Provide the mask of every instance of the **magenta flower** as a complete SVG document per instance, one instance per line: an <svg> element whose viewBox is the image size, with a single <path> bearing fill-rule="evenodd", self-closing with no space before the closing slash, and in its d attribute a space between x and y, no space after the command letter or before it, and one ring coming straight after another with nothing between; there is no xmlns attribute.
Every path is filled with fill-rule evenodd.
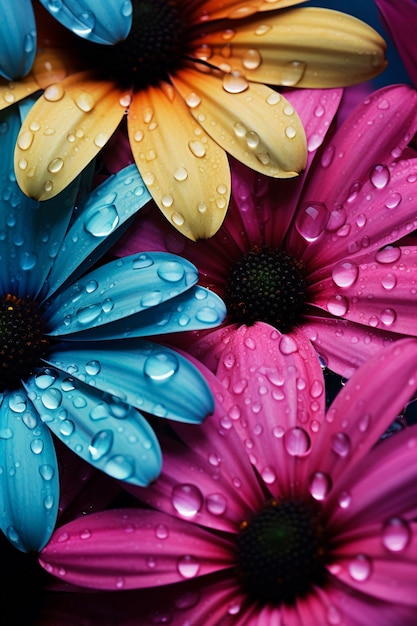
<svg viewBox="0 0 417 626"><path fill-rule="evenodd" d="M387 347L355 372L325 414L324 386L320 364L308 340L294 354L279 350L287 338L265 324L261 334L254 327L242 327L231 339L242 358L233 368L227 359L219 364L219 378L204 370L216 400L215 411L198 430L175 423L177 438L164 440L164 469L159 479L149 489L130 487L146 506L105 511L82 517L58 529L41 554L41 563L48 572L72 584L101 589L144 589L137 599L137 611L127 623L137 626L164 623L174 626L254 626L273 625L414 626L417 607L415 584L417 573L417 468L416 462L417 427L411 427L380 441L380 437L417 388L417 340L405 339Z"/></svg>
<svg viewBox="0 0 417 626"><path fill-rule="evenodd" d="M417 228L417 158L406 158L411 151L407 146L417 129L417 94L408 85L381 88L365 100L330 137L324 137L338 108L340 91L291 92L286 95L297 108L307 132L310 162L305 173L297 179L283 182L263 177L237 163L233 166L233 198L221 230L209 240L192 242L176 232L152 210L140 220L119 249L120 254L153 249L179 253L197 265L201 282L221 295L228 308L227 325L203 336L191 351L214 371L219 359L230 351L230 339L241 325L264 321L287 333L287 346L290 351L306 336L310 339L329 368L347 378L371 355L395 339L417 334L417 245L402 245L401 239Z"/></svg>
<svg viewBox="0 0 417 626"><path fill-rule="evenodd" d="M416 37L417 15L417 0L375 0L381 19L400 55L406 69L414 85L417 86L417 41Z"/></svg>

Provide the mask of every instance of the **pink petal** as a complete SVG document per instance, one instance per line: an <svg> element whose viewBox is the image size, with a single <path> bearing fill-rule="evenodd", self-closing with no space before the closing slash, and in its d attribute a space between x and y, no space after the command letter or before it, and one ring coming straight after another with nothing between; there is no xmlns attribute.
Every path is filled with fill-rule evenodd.
<svg viewBox="0 0 417 626"><path fill-rule="evenodd" d="M377 328L395 333L417 335L416 300L416 290L413 285L417 284L417 246L399 247L388 246L371 255L364 255L358 258L348 258L334 264L328 276L319 279L308 288L309 302L329 313L372 328Z"/></svg>
<svg viewBox="0 0 417 626"><path fill-rule="evenodd" d="M121 509L100 512L74 521L58 529L42 552L40 558L41 565L50 573L69 582L82 586L110 590L138 588L157 586L185 580L221 570L233 565L234 555L233 544L196 526L162 513L140 509Z"/></svg>
<svg viewBox="0 0 417 626"><path fill-rule="evenodd" d="M393 333L385 332L381 329L368 327L343 319L322 317L318 314L304 316L302 330L310 340L328 368L346 378L350 377L358 367L367 361L370 357L389 345L396 337Z"/></svg>
<svg viewBox="0 0 417 626"><path fill-rule="evenodd" d="M233 333L219 360L217 375L234 398L235 412L238 416L235 424L247 453L270 491L275 495L291 492L293 484L300 478L301 466L300 458L309 452L324 416L324 382L319 361L310 343L302 332L295 331L283 336L270 325L259 322L250 327L242 326Z"/></svg>
<svg viewBox="0 0 417 626"><path fill-rule="evenodd" d="M326 413L326 427L319 431L316 443L307 459L311 483L318 474L323 484L327 480L328 489L332 486L336 493L339 489L338 482L341 478L346 480L350 469L355 477L355 464L366 455L407 403L417 387L417 341L413 339L404 339L394 343L371 358L355 373L341 390Z"/></svg>
<svg viewBox="0 0 417 626"><path fill-rule="evenodd" d="M415 86L417 86L417 69L416 62L417 54L416 23L416 11L417 9L415 0L374 0L377 6L384 24L398 50L407 71Z"/></svg>

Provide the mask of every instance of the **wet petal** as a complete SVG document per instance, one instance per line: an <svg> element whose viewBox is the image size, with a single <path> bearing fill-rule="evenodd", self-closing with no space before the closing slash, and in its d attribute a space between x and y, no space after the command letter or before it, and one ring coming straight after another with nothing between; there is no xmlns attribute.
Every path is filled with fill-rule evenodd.
<svg viewBox="0 0 417 626"><path fill-rule="evenodd" d="M130 509L120 509L111 511L105 511L76 520L60 528L55 534L41 555L41 564L48 571L70 582L82 586L113 590L152 587L187 580L231 567L234 560L234 549L232 543L200 528L159 512ZM87 525L90 532L89 537L83 539L81 534ZM63 532L69 536L66 541L59 540ZM166 528L166 534L161 531ZM66 572L60 573L61 568Z"/></svg>
<svg viewBox="0 0 417 626"><path fill-rule="evenodd" d="M137 485L146 485L156 478L161 469L162 457L156 436L144 417L118 397L102 392L62 371L48 368L40 371L26 383L27 390L43 421L63 443L89 463L113 477ZM93 372L99 367L99 362L91 358L86 364L86 371ZM94 378L94 374L90 374L90 380Z"/></svg>
<svg viewBox="0 0 417 626"><path fill-rule="evenodd" d="M223 150L205 134L200 126L194 120L188 108L170 84L163 83L159 88L149 87L145 90L135 93L128 117L129 139L136 163L148 188L163 214L174 227L193 240L212 236L218 229L224 219L230 195L230 175L228 162Z"/></svg>
<svg viewBox="0 0 417 626"><path fill-rule="evenodd" d="M27 74L31 68L35 57L36 47L36 27L34 14L30 0L23 0L17 3L12 0L6 0L2 5L2 18L0 22L0 31L1 51L0 74L10 80L21 78Z"/></svg>
<svg viewBox="0 0 417 626"><path fill-rule="evenodd" d="M40 0L54 18L77 35L93 42L103 44L113 44L127 36L131 28L132 14L132 8L131 1L109 0L104 4L99 1L90 0L86 3L82 0L64 0L58 3L50 2L50 0Z"/></svg>
<svg viewBox="0 0 417 626"><path fill-rule="evenodd" d="M191 69L185 70L172 77L172 81L188 105L193 116L212 138L228 152L240 161L257 171L276 178L288 178L296 176L305 166L307 153L305 133L299 117L290 103L281 95L264 85L248 82L240 73L235 73L229 68L223 76L223 82L217 76Z"/></svg>
<svg viewBox="0 0 417 626"><path fill-rule="evenodd" d="M162 417L190 423L200 423L213 409L213 400L209 387L204 379L190 362L180 354L166 347L140 339L133 338L126 341L95 342L67 344L62 350L56 349L49 357L50 364L78 379L92 385L108 394L113 395L145 412Z"/></svg>
<svg viewBox="0 0 417 626"><path fill-rule="evenodd" d="M196 7L194 10L196 14L196 18L205 22L223 18L233 19L237 19L248 17L262 11L269 11L283 8L302 3L302 0L261 0L256 3L249 4L246 0L224 0L221 4L216 0L193 0L192 4ZM239 29L240 25L238 21Z"/></svg>
<svg viewBox="0 0 417 626"><path fill-rule="evenodd" d="M63 335L86 330L125 318L158 305L186 291L198 281L198 272L191 263L180 257L166 253L150 252L122 258L104 265L90 272L66 289L55 295L51 301L47 303L44 316L53 336Z"/></svg>
<svg viewBox="0 0 417 626"><path fill-rule="evenodd" d="M197 41L198 50L202 50L201 46L207 46L209 63L222 69L227 65L245 76L247 80L283 86L312 87L331 87L346 86L370 79L381 72L386 66L385 54L386 46L381 36L367 24L345 13L319 8L309 7L277 12L267 16L249 20L225 31L218 30Z"/></svg>
<svg viewBox="0 0 417 626"><path fill-rule="evenodd" d="M39 200L45 200L54 196L70 183L97 154L109 139L122 118L128 102L126 94L109 81L96 81L87 74L75 74L59 83L49 86L31 110L23 124L17 141L15 153L15 164L17 181L23 192L29 196ZM52 132L59 128L59 133Z"/></svg>
<svg viewBox="0 0 417 626"><path fill-rule="evenodd" d="M0 474L0 513L1 529L15 547L22 551L39 551L49 539L54 529L58 510L59 492L58 469L54 445L49 430L41 421L35 408L22 390L4 394L0 409L0 462L2 470Z"/></svg>

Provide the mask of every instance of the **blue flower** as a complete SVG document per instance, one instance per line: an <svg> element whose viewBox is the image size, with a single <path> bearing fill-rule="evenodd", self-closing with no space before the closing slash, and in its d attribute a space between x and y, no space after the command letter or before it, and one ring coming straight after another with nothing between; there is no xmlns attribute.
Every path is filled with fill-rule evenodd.
<svg viewBox="0 0 417 626"><path fill-rule="evenodd" d="M135 165L129 166L112 177L74 206L85 183L80 178L54 199L41 203L28 198L19 191L13 173L13 148L21 122L19 110L12 107L0 115L0 383L0 527L14 545L21 550L38 550L47 542L55 524L59 497L58 468L51 432L82 458L111 476L138 485L146 485L157 477L161 468L161 453L157 439L147 420L138 410L160 417L191 423L200 423L213 409L212 395L205 381L191 362L177 352L145 337L195 329L205 329L219 324L225 316L225 305L215 294L197 285L198 272L191 263L175 255L157 252L141 253L101 264L97 263L150 197Z"/></svg>
<svg viewBox="0 0 417 626"><path fill-rule="evenodd" d="M131 0L77 0L39 0L53 17L71 31L83 38L97 43L110 45L126 38L131 28L132 18L132 7ZM35 14L32 5L32 0L2 0L2 18L0 22L0 75L9 80L20 78L26 75L32 67L35 57L37 45L37 34Z"/></svg>

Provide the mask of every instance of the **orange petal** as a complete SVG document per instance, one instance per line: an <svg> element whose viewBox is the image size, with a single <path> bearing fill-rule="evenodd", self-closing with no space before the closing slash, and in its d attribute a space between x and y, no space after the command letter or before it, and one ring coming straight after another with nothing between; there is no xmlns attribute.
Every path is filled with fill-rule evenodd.
<svg viewBox="0 0 417 626"><path fill-rule="evenodd" d="M17 140L15 152L15 166L17 181L24 193L38 200L45 200L55 196L71 182L98 153L116 129L129 103L129 95L118 89L111 81L95 81L89 73L70 76L67 80L49 86L30 111L23 124Z"/></svg>
<svg viewBox="0 0 417 626"><path fill-rule="evenodd" d="M219 228L225 216L230 196L230 172L226 154L203 130L196 122L182 99L170 84L164 83L159 87L150 87L135 94L128 115L128 127L130 143L136 163L146 185L163 214L176 229L192 240L211 237Z"/></svg>
<svg viewBox="0 0 417 626"><path fill-rule="evenodd" d="M224 19L239 19L248 17L260 12L275 10L299 4L305 0L224 0L220 2L216 0L191 0L191 5L194 11L195 19L205 23L209 20Z"/></svg>
<svg viewBox="0 0 417 626"><path fill-rule="evenodd" d="M307 155L306 139L303 126L293 107L282 95L263 85L247 82L243 76L231 74L222 75L207 74L191 69L179 72L172 80L175 86L183 97L194 117L214 140L237 159L251 168L266 175L278 178L287 178L296 176L305 167Z"/></svg>

